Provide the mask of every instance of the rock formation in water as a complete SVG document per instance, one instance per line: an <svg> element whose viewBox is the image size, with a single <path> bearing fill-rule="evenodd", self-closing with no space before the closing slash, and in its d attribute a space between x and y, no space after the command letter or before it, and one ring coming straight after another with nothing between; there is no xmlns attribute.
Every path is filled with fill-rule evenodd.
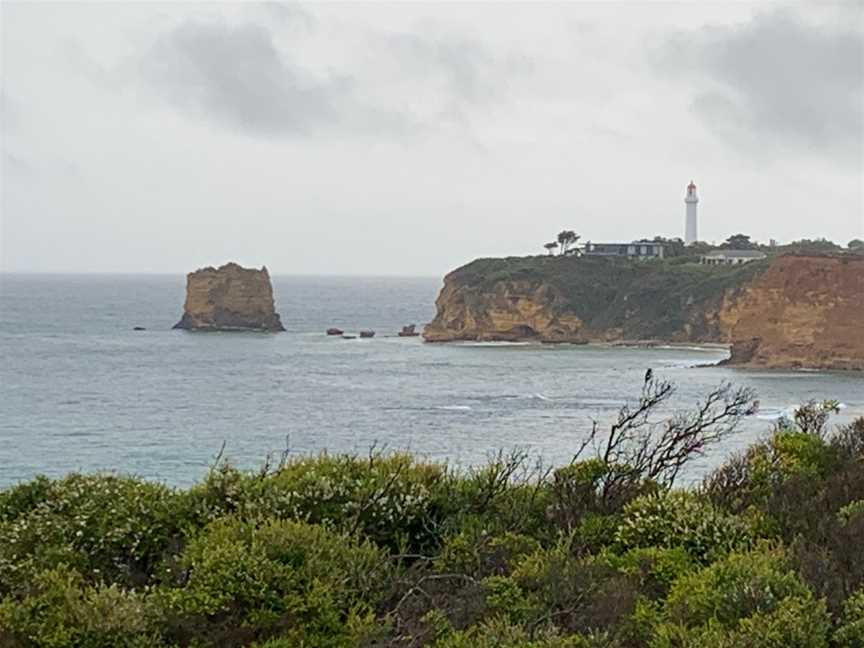
<svg viewBox="0 0 864 648"><path fill-rule="evenodd" d="M765 273L747 287L741 296L728 310L727 317L733 320L731 357L725 364L768 367L796 367L864 370L864 257L848 255L840 257L786 256L776 259Z"/></svg>
<svg viewBox="0 0 864 648"><path fill-rule="evenodd" d="M183 316L174 328L179 329L213 331L284 331L279 315L275 310L272 286L266 266L260 270L244 268L235 263L228 263L218 268L207 267L188 274L186 298Z"/></svg>
<svg viewBox="0 0 864 648"><path fill-rule="evenodd" d="M833 257L787 256L735 266L707 266L691 263L649 262L639 263L621 259L562 257L537 257L478 260L448 274L438 298L436 318L424 329L424 340L431 342L462 340L497 341L534 340L544 342L625 342L720 343L733 345L729 364L778 367L864 368L864 258L852 256Z"/></svg>

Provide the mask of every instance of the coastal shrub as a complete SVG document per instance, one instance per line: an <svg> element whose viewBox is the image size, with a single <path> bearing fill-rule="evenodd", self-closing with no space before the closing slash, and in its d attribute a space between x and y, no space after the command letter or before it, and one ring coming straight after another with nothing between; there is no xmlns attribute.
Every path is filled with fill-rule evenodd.
<svg viewBox="0 0 864 648"><path fill-rule="evenodd" d="M381 587L386 580L388 561L381 551L367 541L359 541L316 525L296 521L272 520L256 523L228 517L211 522L197 537L192 539L180 558L182 570L175 588L162 588L158 593L170 639L183 643L196 638L208 645L240 645L275 635L291 639L297 645L316 645L326 637L334 645L352 645L358 638L375 630L372 609L381 596Z"/></svg>
<svg viewBox="0 0 864 648"><path fill-rule="evenodd" d="M616 544L624 551L640 547L681 548L687 551L695 560L703 563L708 562L730 551L747 547L751 543L750 530L742 519L727 515L696 494L683 491L672 491L640 497L626 506L615 534Z"/></svg>
<svg viewBox="0 0 864 648"><path fill-rule="evenodd" d="M0 646L60 648L254 646L260 648L378 646L500 646L548 648L796 647L815 648L864 646L864 418L829 433L819 409L774 429L772 436L726 464L698 491L667 490L630 472L626 497L604 497L604 487L617 476L601 459L579 461L550 473L535 468L520 453L500 454L484 466L462 473L417 461L406 455L328 456L291 460L270 470L243 472L220 462L199 484L184 490L113 475L41 477L0 491Z"/></svg>
<svg viewBox="0 0 864 648"><path fill-rule="evenodd" d="M192 513L202 524L230 514L247 519L266 517L301 520L344 530L361 532L384 546L418 551L439 541L438 522L442 505L449 500L445 494L449 479L445 466L417 462L409 455L402 453L386 455L372 453L368 458L343 455L322 455L291 460L269 473L247 474L223 464L212 470L204 483L190 490L187 505Z"/></svg>
<svg viewBox="0 0 864 648"><path fill-rule="evenodd" d="M620 555L610 551L604 552L602 556L609 564L623 573L633 577L638 583L640 594L654 600L664 599L672 585L680 577L694 570L696 564L692 556L683 547L660 547L653 546L633 548Z"/></svg>
<svg viewBox="0 0 864 648"><path fill-rule="evenodd" d="M754 612L751 616L742 619L732 627L710 621L703 626L689 627L679 624L664 624L658 627L650 643L651 648L827 648L830 621L825 609L824 602L798 598L787 598L778 602L771 610Z"/></svg>
<svg viewBox="0 0 864 648"><path fill-rule="evenodd" d="M743 454L732 458L706 478L704 485L706 492L712 500L728 509L739 512L753 505L762 504L773 495L780 486L791 480L801 483L813 484L829 476L843 462L859 454L856 450L864 449L864 420L859 433L855 423L840 430L835 437L827 438L826 428L829 414L838 410L835 400L822 403L809 403L796 410L792 420L780 419L768 440L750 446Z"/></svg>
<svg viewBox="0 0 864 648"><path fill-rule="evenodd" d="M511 578L528 596L537 601L540 609L545 610L541 616L563 632L571 634L610 630L633 613L639 590L634 578L620 571L603 559L594 556L578 557L572 554L572 538L564 538L550 548L540 550L524 558L514 570Z"/></svg>
<svg viewBox="0 0 864 648"><path fill-rule="evenodd" d="M75 568L88 580L94 582L103 580L129 586L146 583L154 566L178 538L183 520L178 508L176 494L165 486L124 477L105 475L74 475L55 481L36 480L34 484L18 486L4 499L4 519L0 524L0 594L14 590L40 571L65 564Z"/></svg>
<svg viewBox="0 0 864 648"><path fill-rule="evenodd" d="M585 518L593 518L595 525L599 517L618 512L630 501L641 495L657 492L659 488L657 484L638 475L634 478L618 478L622 468L626 471L627 467L613 466L598 458L593 458L576 462L554 471L551 486L553 499L549 509L549 514L556 522L558 526L570 529L582 527L588 539L591 535L589 526L585 526Z"/></svg>
<svg viewBox="0 0 864 648"><path fill-rule="evenodd" d="M349 531L360 531L379 544L395 549L399 547L419 551L438 541L437 530L440 510L446 498L442 494L448 478L444 466L416 462L409 454L395 454L388 456L371 456L367 459L323 455L314 459L304 459L291 462L267 480L262 487L271 497L280 499L277 508L280 515L329 525Z"/></svg>
<svg viewBox="0 0 864 648"><path fill-rule="evenodd" d="M432 644L437 648L611 648L615 645L605 633L592 633L588 635L573 634L562 636L554 627L528 628L522 624L515 623L503 617L494 617L462 631L454 631L450 628L442 632L440 637Z"/></svg>
<svg viewBox="0 0 864 648"><path fill-rule="evenodd" d="M761 549L745 553L733 553L698 572L686 574L675 581L664 605L664 622L658 625L652 643L652 648L665 648L675 646L734 646L741 645L761 647L794 646L818 648L825 646L830 620L823 601L817 601L798 575L790 569L785 556L777 550Z"/></svg>
<svg viewBox="0 0 864 648"><path fill-rule="evenodd" d="M20 483L4 490L0 491L0 522L10 521L28 513L41 503L46 501L50 496L53 482L47 477L40 475L29 481Z"/></svg>
<svg viewBox="0 0 864 648"><path fill-rule="evenodd" d="M839 626L833 636L834 643L840 648L861 648L864 644L864 588L854 593L845 601Z"/></svg>
<svg viewBox="0 0 864 648"><path fill-rule="evenodd" d="M71 646L82 648L112 648L119 646L147 648L162 646L145 596L114 585L88 585L80 574L71 568L61 566L36 574L18 599L8 597L0 601L0 645L14 647L65 648Z"/></svg>
<svg viewBox="0 0 864 648"><path fill-rule="evenodd" d="M529 534L535 537L555 538L556 529L550 535L548 509L551 502L549 489L543 479L543 471L528 464L526 455L517 452L508 454L500 453L485 464L451 480L447 494L447 519L444 525L448 532L457 531L471 525L479 526L491 534L500 534L509 532Z"/></svg>
<svg viewBox="0 0 864 648"><path fill-rule="evenodd" d="M499 535L492 535L475 523L447 538L435 560L436 567L443 572L452 572L465 574L477 578L495 575L505 575L511 573L514 566L525 556L537 551L540 547L539 542L530 536L509 532Z"/></svg>

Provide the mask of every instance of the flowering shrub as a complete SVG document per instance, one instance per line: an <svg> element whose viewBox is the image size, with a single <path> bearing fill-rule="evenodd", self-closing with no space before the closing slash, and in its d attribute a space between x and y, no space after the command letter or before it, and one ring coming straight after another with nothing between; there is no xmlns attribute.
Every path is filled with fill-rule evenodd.
<svg viewBox="0 0 864 648"><path fill-rule="evenodd" d="M185 521L178 511L176 494L166 487L125 477L73 475L51 483L39 478L33 484L17 486L3 495L0 528L0 594L20 587L42 570L62 565L74 566L88 581L96 582L103 580L130 585L146 583L154 567L177 536Z"/></svg>
<svg viewBox="0 0 864 648"><path fill-rule="evenodd" d="M829 437L820 417L807 421L819 434L785 428L717 472L724 477L697 491L666 491L657 483L628 473L628 487L612 498L604 497L605 480L617 477L595 460L579 462L553 473L533 472L518 454L500 456L481 469L460 473L402 455L361 457L325 456L292 460L272 471L249 473L220 464L198 485L182 491L120 475L74 475L54 480L43 477L0 491L0 646L14 648L261 648L395 646L550 648L835 648L864 647L864 453L864 419Z"/></svg>
<svg viewBox="0 0 864 648"><path fill-rule="evenodd" d="M725 514L708 502L691 493L682 491L674 491L640 497L626 506L615 534L616 543L625 550L641 547L683 548L696 560L704 563L733 550L747 547L751 542L749 526L743 519Z"/></svg>

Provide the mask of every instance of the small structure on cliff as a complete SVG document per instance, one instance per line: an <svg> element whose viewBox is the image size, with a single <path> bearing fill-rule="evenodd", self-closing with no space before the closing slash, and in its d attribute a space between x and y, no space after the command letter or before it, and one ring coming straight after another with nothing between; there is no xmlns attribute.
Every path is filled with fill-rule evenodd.
<svg viewBox="0 0 864 648"><path fill-rule="evenodd" d="M633 258L643 259L652 258L664 258L665 252L665 248L662 242L643 240L645 239L627 243L597 243L587 242L582 255L589 256L607 256Z"/></svg>
<svg viewBox="0 0 864 648"><path fill-rule="evenodd" d="M766 254L757 250L744 250L722 249L710 252L700 257L700 263L707 265L736 265L766 258Z"/></svg>
<svg viewBox="0 0 864 648"><path fill-rule="evenodd" d="M272 286L267 268L262 266L261 270L243 268L235 263L231 262L218 268L208 267L187 274L187 289L183 317L173 328L178 329L212 331L285 331L279 315L275 310Z"/></svg>

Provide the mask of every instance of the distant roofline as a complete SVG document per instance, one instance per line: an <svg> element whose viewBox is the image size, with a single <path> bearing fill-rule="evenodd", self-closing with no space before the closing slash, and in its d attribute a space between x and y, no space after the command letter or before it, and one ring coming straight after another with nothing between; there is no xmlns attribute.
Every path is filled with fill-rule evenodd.
<svg viewBox="0 0 864 648"><path fill-rule="evenodd" d="M642 239L644 240L639 240L627 242L604 242L586 241L585 245L617 245L621 246L640 245L644 245L665 246L666 242L648 240Z"/></svg>
<svg viewBox="0 0 864 648"><path fill-rule="evenodd" d="M746 250L724 249L712 251L702 255L706 257L716 256L739 257L763 257L767 256L765 253L757 250Z"/></svg>

